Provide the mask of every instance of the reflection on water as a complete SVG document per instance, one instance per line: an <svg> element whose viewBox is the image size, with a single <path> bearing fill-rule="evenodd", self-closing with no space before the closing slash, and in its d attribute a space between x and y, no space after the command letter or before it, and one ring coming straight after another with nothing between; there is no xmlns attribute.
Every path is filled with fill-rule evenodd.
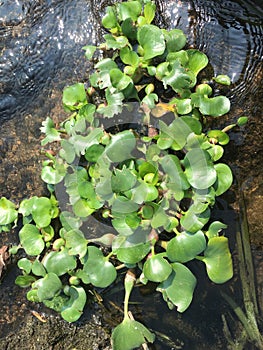
<svg viewBox="0 0 263 350"><path fill-rule="evenodd" d="M54 106L61 97L61 91L65 85L78 81L83 81L88 77L89 63L83 56L82 46L96 42L101 34L98 24L102 8L110 2L99 0L33 0L23 1L1 0L0 5L0 128L2 140L0 140L0 178L1 194L9 195L13 198L22 196L26 193L36 194L37 185L37 168L39 169L39 154L35 152L39 147L39 125L48 114L55 115ZM260 130L256 132L256 118L260 116L263 107L259 100L260 87L262 83L263 29L263 11L262 0L238 0L234 1L200 0L159 0L160 11L158 18L161 24L169 28L179 27L187 33L189 45L199 48L207 54L214 70L214 74L228 74L234 82L230 94L235 107L244 102L254 118L248 128L247 142L256 137ZM139 317L154 329L158 329L169 337L169 342L160 336L153 349L164 350L178 349L197 350L212 348L221 349L227 346L223 340L221 313L224 308L217 286L213 286L203 278L196 291L193 307L182 316L173 311L169 311L159 295L148 294L140 299L146 305L149 318L145 319L146 310L139 306L134 308L134 315ZM250 149L243 148L242 152L247 153L245 172L249 172L252 179L259 157L256 153L258 144L255 142L252 154ZM230 237L235 232L234 211L224 207L219 213L219 219L229 224L228 233ZM234 161L244 158L237 152L233 152L236 142L235 135L231 135L232 146L228 152ZM118 294L113 296L116 303L122 304L122 296ZM206 306L203 296L210 295ZM141 293L137 290L138 299ZM256 105L252 103L256 97ZM32 169L33 177L29 174Z"/></svg>

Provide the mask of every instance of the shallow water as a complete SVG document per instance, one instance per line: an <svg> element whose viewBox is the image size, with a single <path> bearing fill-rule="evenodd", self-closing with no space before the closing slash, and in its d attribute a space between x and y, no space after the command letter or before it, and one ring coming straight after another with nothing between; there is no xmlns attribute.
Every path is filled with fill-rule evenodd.
<svg viewBox="0 0 263 350"><path fill-rule="evenodd" d="M39 128L43 119L49 114L59 121L65 115L61 107L61 91L66 85L87 79L90 65L84 57L82 47L100 40L101 31L98 25L101 8L107 5L108 1L60 0L19 1L3 0L0 4L0 93L0 129L1 133L0 148L0 196L4 195L16 201L27 196L43 193L44 189L38 174L41 164L41 155L39 149ZM178 27L184 30L188 36L188 44L205 52L209 57L214 74L228 74L234 83L227 93L231 99L233 108L228 118L231 123L240 115L247 114L251 118L248 126L240 131L233 131L230 135L231 141L226 150L225 159L233 168L235 175L234 192L228 194L224 201L215 209L215 215L229 225L227 233L232 238L236 231L237 206L235 197L238 189L237 180L245 193L247 201L250 227L255 257L261 256L263 243L262 236L262 225L260 221L262 197L262 153L260 132L262 133L262 114L263 5L261 0L248 1L184 0L179 1L163 0L159 4L158 22L168 28ZM152 349L163 350L173 349L198 350L210 348L221 349L227 347L223 338L221 312L228 312L227 307L220 296L218 287L207 282L201 267L199 273L203 276L195 294L196 299L190 309L183 315L179 315L174 311L169 311L160 296L144 290L137 289L133 297L133 301L138 299L142 304L133 306L134 315L154 330L158 329L161 333ZM24 291L10 285L9 281L14 279L9 276L4 280L6 294L2 288L1 308L5 313L0 318L4 327L17 326L16 320L22 321L19 315L21 295ZM110 301L122 306L122 293L113 290L104 296L106 303ZM238 277L222 288L236 288L236 297L241 303L240 292L235 283ZM15 238L9 236L0 238L0 245L13 243ZM17 306L8 308L8 300L14 300ZM263 286L262 273L258 278L258 287ZM29 312L31 305L21 308L22 313ZM231 240L231 251L235 250L235 242ZM257 271L263 270L261 265L257 265ZM214 122L225 124L225 120ZM9 273L15 273L12 268ZM11 317L12 312L16 318Z"/></svg>

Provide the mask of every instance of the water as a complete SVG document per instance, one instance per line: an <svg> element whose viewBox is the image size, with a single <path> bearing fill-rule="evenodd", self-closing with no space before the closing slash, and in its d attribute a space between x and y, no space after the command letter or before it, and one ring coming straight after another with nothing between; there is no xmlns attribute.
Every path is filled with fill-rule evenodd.
<svg viewBox="0 0 263 350"><path fill-rule="evenodd" d="M16 200L35 194L40 195L44 190L38 174L41 164L41 155L39 150L40 126L43 119L49 115L58 120L62 118L64 113L61 107L61 92L64 86L79 81L85 81L89 75L90 63L84 58L82 46L99 42L102 32L98 25L101 15L101 9L107 5L108 1L60 0L36 0L20 1L2 0L0 4L0 129L1 133L0 148L0 194ZM262 106L263 9L262 0L218 1L214 0L161 0L158 4L160 10L157 21L163 26L170 29L176 26L187 34L189 45L204 51L209 57L214 74L228 74L234 83L228 93L234 106L228 120L233 121L239 116L247 113L251 119L245 130L234 131L230 134L231 142L227 148L224 160L231 165L235 173L234 190L238 189L237 180L247 196L248 212L252 214L249 220L255 256L260 256L260 247L263 243L260 203L262 203L262 190L260 176L262 172L262 153L260 133L262 129ZM159 350L177 349L192 350L200 350L209 348L222 349L226 347L226 341L223 334L222 312L228 314L228 310L219 293L220 288L208 282L200 264L200 269L195 270L201 275L192 307L181 316L174 311L169 311L161 296L139 288L133 293L132 300L141 302L132 306L135 317L146 323L151 328L160 332L156 342L152 349ZM231 251L235 249L234 237L236 229L236 193L230 193L226 199L229 206L225 202L219 203L215 215L229 225L227 233L231 238ZM13 308L7 309L7 300L17 300L18 289L5 284L7 293L1 293L5 314L1 316L8 325L15 321L13 317L8 318L8 313L14 313ZM105 303L111 300L122 306L122 292L105 294ZM236 279L222 288L234 288L237 300L241 303L240 290L235 290ZM1 245L13 243L14 237L2 237ZM259 287L263 279L259 275ZM216 120L215 124L222 122Z"/></svg>

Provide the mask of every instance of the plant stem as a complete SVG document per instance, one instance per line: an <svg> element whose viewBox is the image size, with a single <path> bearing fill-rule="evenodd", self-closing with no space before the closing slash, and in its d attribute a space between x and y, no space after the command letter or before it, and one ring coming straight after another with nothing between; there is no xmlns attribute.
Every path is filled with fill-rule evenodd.
<svg viewBox="0 0 263 350"><path fill-rule="evenodd" d="M124 320L130 319L129 318L129 314L128 307L130 295L136 280L134 273L130 270L128 270L125 277L124 283L125 289L124 308Z"/></svg>

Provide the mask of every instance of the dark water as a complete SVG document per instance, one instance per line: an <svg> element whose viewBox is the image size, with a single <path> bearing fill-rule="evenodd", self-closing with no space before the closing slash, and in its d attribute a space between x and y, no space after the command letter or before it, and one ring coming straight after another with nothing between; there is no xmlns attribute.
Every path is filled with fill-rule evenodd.
<svg viewBox="0 0 263 350"><path fill-rule="evenodd" d="M85 81L89 74L90 65L84 57L82 47L100 41L102 32L99 26L101 11L108 3L107 1L63 0L29 0L25 1L1 0L0 5L0 127L1 134L0 151L0 195L5 195L11 198L33 194L38 188L39 180L35 174L40 165L38 160L39 128L42 120L48 115L58 117L64 113L59 108L63 86L79 81ZM231 77L233 84L228 94L232 101L233 109L230 121L246 112L252 120L245 131L231 133L231 141L226 155L241 182L249 191L248 203L255 203L254 198L258 200L258 215L251 219L251 226L258 246L263 245L262 238L257 238L262 227L258 222L260 217L259 202L262 202L262 192L260 192L260 174L262 170L262 154L260 132L262 132L262 111L263 5L262 0L238 0L234 1L198 0L162 0L158 3L159 9L157 21L163 26L170 29L176 26L188 35L188 44L203 51L208 55L214 74L226 74ZM227 348L223 333L222 314L228 310L219 293L220 289L208 282L200 264L193 272L201 276L195 295L195 300L191 308L182 315L168 309L161 296L142 289L136 289L133 295L133 300L142 302L133 306L134 315L154 330L161 332L153 349L162 350L182 349L186 350L219 349ZM229 225L227 234L233 237L236 230L236 213L233 209L235 194L227 198L228 205L223 200L215 212L216 217ZM122 293L111 291L105 300L111 300L122 306ZM234 288L236 279L222 288ZM9 297L15 298L16 289L11 289ZM236 290L236 298L240 302L240 291ZM257 198L253 196L253 188L257 188ZM235 250L235 241L231 242L231 251ZM13 242L8 238L7 243Z"/></svg>

